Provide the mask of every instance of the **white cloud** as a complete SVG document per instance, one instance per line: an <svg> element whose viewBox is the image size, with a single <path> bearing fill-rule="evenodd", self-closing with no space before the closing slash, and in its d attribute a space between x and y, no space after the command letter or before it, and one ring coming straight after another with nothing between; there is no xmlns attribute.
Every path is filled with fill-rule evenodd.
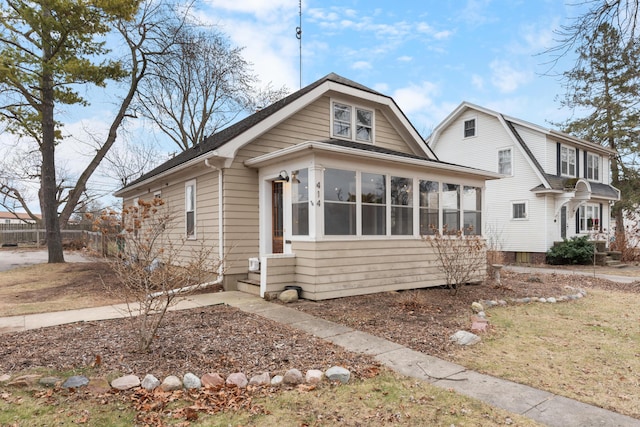
<svg viewBox="0 0 640 427"><path fill-rule="evenodd" d="M290 0L271 0L267 1L261 0L209 0L208 3L213 8L229 12L237 12L251 14L263 18L285 9L290 9L298 13L299 10L297 2L293 2Z"/></svg>
<svg viewBox="0 0 640 427"><path fill-rule="evenodd" d="M412 56L404 55L397 58L397 60L401 62L409 62L413 61L413 57Z"/></svg>
<svg viewBox="0 0 640 427"><path fill-rule="evenodd" d="M476 74L473 74L471 78L471 82L474 87L479 90L483 90L484 88L484 79L480 76Z"/></svg>
<svg viewBox="0 0 640 427"><path fill-rule="evenodd" d="M490 68L492 72L491 83L503 93L509 93L517 90L520 86L529 82L532 78L532 73L529 71L520 71L511 66L507 61L501 60L495 60L490 63Z"/></svg>
<svg viewBox="0 0 640 427"><path fill-rule="evenodd" d="M364 61L357 61L351 65L351 68L355 70L367 70L372 69L372 66L370 62Z"/></svg>
<svg viewBox="0 0 640 427"><path fill-rule="evenodd" d="M433 97L438 94L439 88L433 83L425 81L420 84L412 84L406 87L398 89L394 91L393 97L403 111L408 115L412 113L428 110L433 107Z"/></svg>

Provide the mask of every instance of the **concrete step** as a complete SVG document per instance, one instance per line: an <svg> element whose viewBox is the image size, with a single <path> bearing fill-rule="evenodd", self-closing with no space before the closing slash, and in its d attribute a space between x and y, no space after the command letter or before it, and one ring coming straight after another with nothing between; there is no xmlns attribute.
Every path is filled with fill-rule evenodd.
<svg viewBox="0 0 640 427"><path fill-rule="evenodd" d="M254 281L258 281L259 284L261 276L260 274L260 271L249 271L248 274L248 279Z"/></svg>
<svg viewBox="0 0 640 427"><path fill-rule="evenodd" d="M260 296L260 281L253 280L249 279L242 279L237 281L237 290L243 292L253 295Z"/></svg>

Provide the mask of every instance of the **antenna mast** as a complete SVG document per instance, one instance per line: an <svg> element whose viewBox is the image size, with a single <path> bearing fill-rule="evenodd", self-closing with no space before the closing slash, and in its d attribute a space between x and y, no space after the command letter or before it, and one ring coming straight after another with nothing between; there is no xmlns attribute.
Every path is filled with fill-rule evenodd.
<svg viewBox="0 0 640 427"><path fill-rule="evenodd" d="M299 26L296 27L296 37L299 41L299 74L300 72L299 81L300 90L302 87L302 4L302 0L299 0Z"/></svg>

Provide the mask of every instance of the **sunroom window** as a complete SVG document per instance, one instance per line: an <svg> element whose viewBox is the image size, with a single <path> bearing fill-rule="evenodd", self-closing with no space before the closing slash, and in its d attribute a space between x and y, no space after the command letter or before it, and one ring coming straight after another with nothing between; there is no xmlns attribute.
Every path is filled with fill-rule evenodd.
<svg viewBox="0 0 640 427"><path fill-rule="evenodd" d="M309 202L308 169L304 168L294 172L291 177L292 187L292 235L309 235Z"/></svg>
<svg viewBox="0 0 640 427"><path fill-rule="evenodd" d="M336 169L326 169L324 173L324 222L326 235L356 235L356 172L352 171Z"/></svg>
<svg viewBox="0 0 640 427"><path fill-rule="evenodd" d="M439 229L439 183L435 181L420 180L419 187L420 185L420 235L429 235L434 234L434 231Z"/></svg>
<svg viewBox="0 0 640 427"><path fill-rule="evenodd" d="M462 198L463 202L463 220L464 224L463 233L471 235L477 235L481 234L481 189L477 187L465 186L464 185Z"/></svg>
<svg viewBox="0 0 640 427"><path fill-rule="evenodd" d="M361 192L362 214L362 235L386 235L386 178L383 174L361 173Z"/></svg>
<svg viewBox="0 0 640 427"><path fill-rule="evenodd" d="M454 184L442 183L442 192L443 226L447 232L454 232L460 229L460 185Z"/></svg>
<svg viewBox="0 0 640 427"><path fill-rule="evenodd" d="M409 178L399 177L392 176L390 188L391 192L391 235L413 235L413 198L412 194L413 180Z"/></svg>

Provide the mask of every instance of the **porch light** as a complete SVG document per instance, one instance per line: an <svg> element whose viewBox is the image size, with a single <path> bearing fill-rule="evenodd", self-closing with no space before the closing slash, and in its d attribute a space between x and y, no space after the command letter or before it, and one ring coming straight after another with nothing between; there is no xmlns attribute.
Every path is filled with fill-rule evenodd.
<svg viewBox="0 0 640 427"><path fill-rule="evenodd" d="M289 182L289 176L286 170L281 170L283 171L280 171L279 175L276 180L276 181Z"/></svg>

